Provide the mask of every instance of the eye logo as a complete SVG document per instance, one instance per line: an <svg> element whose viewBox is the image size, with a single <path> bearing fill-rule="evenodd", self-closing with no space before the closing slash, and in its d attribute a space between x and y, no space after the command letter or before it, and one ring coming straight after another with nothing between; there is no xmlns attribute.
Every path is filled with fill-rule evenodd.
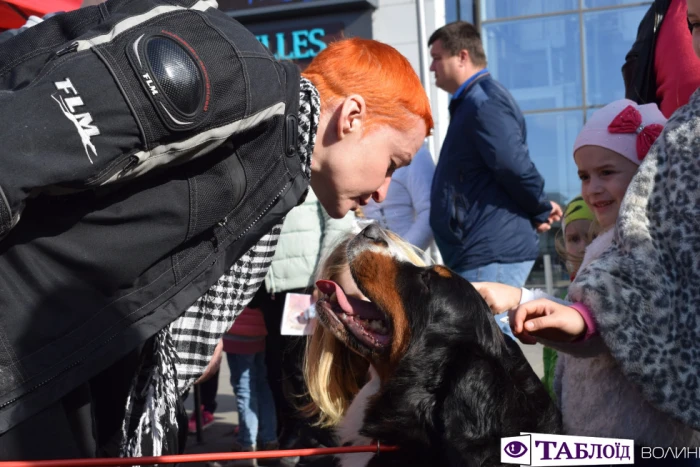
<svg viewBox="0 0 700 467"><path fill-rule="evenodd" d="M509 443L504 447L504 452L509 456L513 458L518 458L526 454L528 449L526 445L519 441L513 441Z"/></svg>

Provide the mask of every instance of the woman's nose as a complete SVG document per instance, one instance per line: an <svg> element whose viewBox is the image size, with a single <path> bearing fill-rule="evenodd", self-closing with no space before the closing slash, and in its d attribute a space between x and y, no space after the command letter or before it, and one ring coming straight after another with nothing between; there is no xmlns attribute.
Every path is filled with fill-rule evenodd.
<svg viewBox="0 0 700 467"><path fill-rule="evenodd" d="M387 177L384 182L379 188L378 190L373 193L372 197L376 203L380 203L384 201L386 197L391 180L391 177Z"/></svg>

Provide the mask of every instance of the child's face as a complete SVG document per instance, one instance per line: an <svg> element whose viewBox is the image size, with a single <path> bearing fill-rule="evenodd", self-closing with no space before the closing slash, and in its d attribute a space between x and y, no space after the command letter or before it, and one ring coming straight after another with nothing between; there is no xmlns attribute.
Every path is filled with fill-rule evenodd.
<svg viewBox="0 0 700 467"><path fill-rule="evenodd" d="M586 247L588 243L588 233L591 225L591 221L583 219L578 219L567 224L564 234L565 236L565 248L568 255L577 258L583 258Z"/></svg>
<svg viewBox="0 0 700 467"><path fill-rule="evenodd" d="M688 22L691 27L693 48L696 56L700 58L700 0L687 0L687 4L688 14L687 12Z"/></svg>
<svg viewBox="0 0 700 467"><path fill-rule="evenodd" d="M611 150L597 146L588 145L578 149L574 155L578 170L579 177L581 181L581 193L584 200L594 214L603 231L610 229L615 224L623 197L631 180L638 169L638 165L619 154Z"/></svg>

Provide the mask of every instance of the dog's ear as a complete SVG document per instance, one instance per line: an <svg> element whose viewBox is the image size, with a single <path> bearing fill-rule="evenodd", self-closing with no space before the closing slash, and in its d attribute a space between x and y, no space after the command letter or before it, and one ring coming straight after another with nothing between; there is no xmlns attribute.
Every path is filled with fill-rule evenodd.
<svg viewBox="0 0 700 467"><path fill-rule="evenodd" d="M468 345L472 350L489 358L500 359L507 353L507 348L505 338L487 304L473 286L467 281L459 277L455 277L454 285L449 287L449 291L434 299L437 304L430 329L438 334L438 338L447 340L446 344L463 348Z"/></svg>
<svg viewBox="0 0 700 467"><path fill-rule="evenodd" d="M384 384L381 391L368 405L361 434L386 444L401 445L400 458L408 465L435 465L436 458L419 460L419 456L439 450L441 459L448 461L446 465L456 467L489 465L480 462L491 455L491 445L496 444L500 450L500 438L494 441L503 415L499 399L500 393L496 383L502 379L492 377L493 370L487 362L482 355L455 355L452 348L439 338L438 334L427 334L420 342L413 342L394 375Z"/></svg>
<svg viewBox="0 0 700 467"><path fill-rule="evenodd" d="M473 328L479 348L487 355L492 358L499 359L505 358L508 352L507 348L506 337L501 330L490 308L483 298L470 282L464 281L465 285L463 289L469 316L473 317L470 324Z"/></svg>
<svg viewBox="0 0 700 467"><path fill-rule="evenodd" d="M475 323L475 329L479 346L486 354L493 358L503 358L506 347L506 338L496 322L488 306L483 300L475 300L473 306L479 310L473 310L480 315L485 316L485 320L479 323Z"/></svg>
<svg viewBox="0 0 700 467"><path fill-rule="evenodd" d="M422 342L412 342L411 346L392 375L384 383L380 392L368 402L361 434L371 439L376 439L384 444L401 446L401 451L394 454L404 463L396 465L431 465L435 459L421 459L417 457L433 451L435 427L434 417L435 411L435 391L443 382L438 376L441 358L445 358L438 349L427 350Z"/></svg>
<svg viewBox="0 0 700 467"><path fill-rule="evenodd" d="M382 390L368 405L362 431L363 435L387 444L399 444L402 448L401 457L410 465L434 465L435 458L421 463L415 457L439 449L440 456L450 466L467 466L498 465L500 458L500 439L508 419L518 412L508 413L513 389L506 370L498 361L488 357L482 352L467 351L459 354L454 353L455 348L426 336L421 342L414 342L393 377L384 385Z"/></svg>
<svg viewBox="0 0 700 467"><path fill-rule="evenodd" d="M440 410L436 420L444 437L443 444L450 458L461 459L463 463L468 459L474 460L477 465L489 465L493 461L496 465L500 460L500 437L508 430L509 418L516 412L509 409L512 387L506 370L498 361L476 355L453 360L453 367L448 371L459 379L451 382L451 389L445 393L440 403Z"/></svg>
<svg viewBox="0 0 700 467"><path fill-rule="evenodd" d="M525 358L516 342L509 340L505 354L499 359L483 358L475 354L455 361L449 373L459 375L459 380L452 383L452 389L446 392L440 415L435 417L436 424L442 423L446 445L452 445L457 452L479 457L488 466L490 461L498 464L500 457L500 438L518 435L522 432L558 433L562 430L560 414L543 385Z"/></svg>

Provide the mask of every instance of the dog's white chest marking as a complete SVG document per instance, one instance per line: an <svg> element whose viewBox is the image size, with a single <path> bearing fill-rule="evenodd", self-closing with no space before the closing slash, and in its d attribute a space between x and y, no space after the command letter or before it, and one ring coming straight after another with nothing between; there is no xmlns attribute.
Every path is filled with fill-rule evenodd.
<svg viewBox="0 0 700 467"><path fill-rule="evenodd" d="M369 373L370 377L369 381L364 385L355 397L350 405L346 414L336 431L342 445L349 443L354 446L357 445L369 445L373 440L358 434L364 422L364 418L369 398L378 393L380 386L380 379L375 369L370 365ZM341 467L364 467L374 455L374 453L352 453L338 456Z"/></svg>

